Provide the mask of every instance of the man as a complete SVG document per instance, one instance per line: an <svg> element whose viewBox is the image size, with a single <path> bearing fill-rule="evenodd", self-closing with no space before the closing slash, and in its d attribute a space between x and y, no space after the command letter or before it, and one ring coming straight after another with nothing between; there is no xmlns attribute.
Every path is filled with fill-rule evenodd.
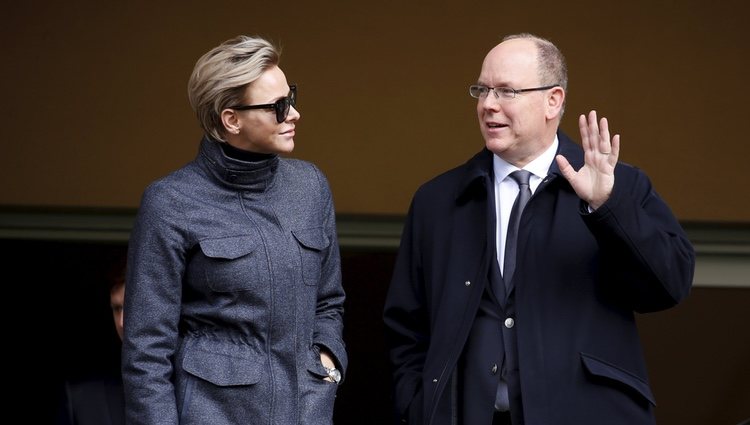
<svg viewBox="0 0 750 425"><path fill-rule="evenodd" d="M64 413L59 416L57 421L59 425L67 424L74 425L120 425L125 423L124 396L121 376L108 376L65 383L64 406ZM124 252L115 262L109 273L110 291L110 305L118 337L122 340L123 330L123 308L125 289L125 275L126 269Z"/></svg>
<svg viewBox="0 0 750 425"><path fill-rule="evenodd" d="M610 138L607 119L598 120L595 110L579 118L582 149L558 129L566 98L567 72L563 56L551 42L526 33L507 37L486 55L477 83L469 91L477 100L477 113L486 148L462 165L422 185L412 201L384 311L387 339L394 371L396 418L408 424L619 425L652 424L654 399L650 391L633 312L658 311L675 305L688 295L694 270L694 250L667 205L659 198L643 171L619 162L620 135Z"/></svg>

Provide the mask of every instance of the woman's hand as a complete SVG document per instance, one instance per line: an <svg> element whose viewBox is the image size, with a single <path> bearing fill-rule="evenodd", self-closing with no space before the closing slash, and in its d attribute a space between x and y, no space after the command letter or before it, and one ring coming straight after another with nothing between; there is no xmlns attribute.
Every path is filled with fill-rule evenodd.
<svg viewBox="0 0 750 425"><path fill-rule="evenodd" d="M321 347L320 352L320 356L321 362L324 367L328 369L332 369L336 367L332 357L327 350ZM323 379L329 382L335 382L329 377L326 377Z"/></svg>

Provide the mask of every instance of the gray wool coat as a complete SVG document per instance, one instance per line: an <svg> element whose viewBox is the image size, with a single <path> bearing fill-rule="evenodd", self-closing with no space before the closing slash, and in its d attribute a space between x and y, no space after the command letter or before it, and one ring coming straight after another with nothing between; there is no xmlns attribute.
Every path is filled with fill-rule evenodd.
<svg viewBox="0 0 750 425"><path fill-rule="evenodd" d="M340 264L332 196L326 179L314 165L303 161L274 157L256 162L244 162L225 156L218 142L203 139L196 160L146 188L129 244L124 323L123 370L128 424L331 424L336 384L322 380L327 374L320 361L319 348L330 350L343 373L348 362L342 337L344 292L341 285Z"/></svg>

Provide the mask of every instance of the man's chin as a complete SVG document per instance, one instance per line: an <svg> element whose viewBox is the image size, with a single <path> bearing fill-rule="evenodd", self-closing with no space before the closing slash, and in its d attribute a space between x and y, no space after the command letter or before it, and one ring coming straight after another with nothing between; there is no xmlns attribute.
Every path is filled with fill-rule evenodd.
<svg viewBox="0 0 750 425"><path fill-rule="evenodd" d="M508 149L509 145L510 145L508 141L503 138L493 138L485 140L485 145L487 149L494 153L498 155Z"/></svg>

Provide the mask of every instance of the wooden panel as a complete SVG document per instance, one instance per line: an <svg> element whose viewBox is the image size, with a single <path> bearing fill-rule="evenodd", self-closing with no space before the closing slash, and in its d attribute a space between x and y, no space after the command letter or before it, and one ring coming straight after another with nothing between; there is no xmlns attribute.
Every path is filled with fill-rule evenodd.
<svg viewBox="0 0 750 425"><path fill-rule="evenodd" d="M137 1L112 4L90 0L71 2L9 2L3 10L0 118L4 129L0 165L0 204L134 208L147 183L193 159L201 133L186 98L186 82L196 59L209 48L240 33L261 34L283 45L282 67L291 81L299 83L302 119L298 127L296 156L317 163L330 179L339 213L404 214L414 190L425 180L466 160L483 145L467 86L476 80L484 54L506 33L532 31L556 41L569 59L570 83L564 130L577 137L576 115L594 108L610 118L612 130L622 133L622 159L644 168L681 220L750 222L749 174L742 172L750 152L742 123L750 111L743 95L750 58L747 41L750 33L740 1L618 2L578 1L499 2L492 0L442 3L433 9L419 2L370 2L276 3L271 7L232 1L166 3Z"/></svg>

